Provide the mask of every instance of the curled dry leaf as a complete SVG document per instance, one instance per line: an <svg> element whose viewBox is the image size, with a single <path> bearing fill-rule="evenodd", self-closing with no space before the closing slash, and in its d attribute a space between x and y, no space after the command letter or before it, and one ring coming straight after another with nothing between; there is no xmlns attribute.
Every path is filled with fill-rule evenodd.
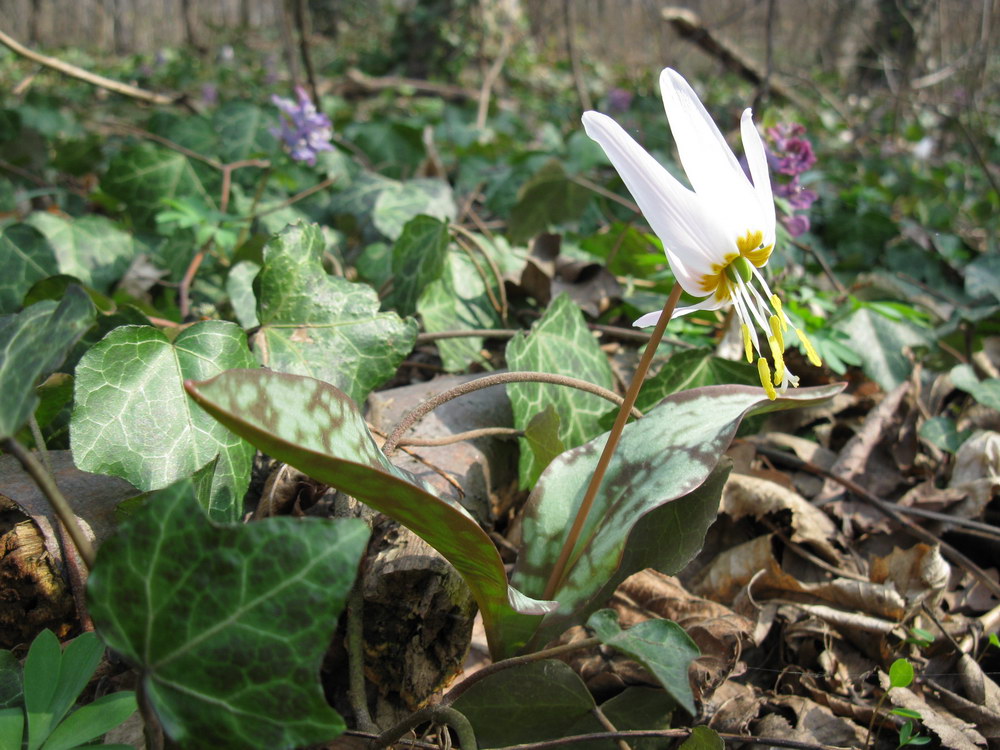
<svg viewBox="0 0 1000 750"><path fill-rule="evenodd" d="M933 607L941 597L949 580L951 569L941 555L938 547L920 543L906 550L895 548L886 557L876 557L871 564L870 577L873 582L892 586L906 601L908 615L925 603Z"/></svg>
<svg viewBox="0 0 1000 750"><path fill-rule="evenodd" d="M895 706L919 712L921 716L920 723L938 737L942 746L956 750L979 750L987 745L987 741L974 724L962 720L953 715L943 706L932 698L919 695L909 688L895 687L888 692L889 701ZM888 677L880 673L880 680L884 685L888 685Z"/></svg>
<svg viewBox="0 0 1000 750"><path fill-rule="evenodd" d="M830 709L807 698L796 696L780 696L768 700L768 708L778 709L767 713L752 726L755 734L822 745L848 747L864 747L865 731L855 723L836 716ZM792 722L786 717L790 714L793 718Z"/></svg>

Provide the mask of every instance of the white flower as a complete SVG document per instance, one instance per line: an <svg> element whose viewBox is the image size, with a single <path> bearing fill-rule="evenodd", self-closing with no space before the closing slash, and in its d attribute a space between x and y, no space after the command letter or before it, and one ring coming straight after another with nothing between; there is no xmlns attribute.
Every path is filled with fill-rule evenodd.
<svg viewBox="0 0 1000 750"><path fill-rule="evenodd" d="M685 187L641 147L613 119L596 112L584 112L583 121L587 134L601 145L655 233L662 241L673 273L685 292L701 299L698 303L675 310L674 317L698 310L714 310L732 303L740 319L746 356L751 363L756 352L761 382L770 398L775 398L775 385L783 389L799 381L783 366L784 334L790 325L779 298L772 293L759 269L767 263L775 243L775 210L764 147L748 107L741 117L741 135L752 181L747 177L715 123L685 79L669 67L661 72L660 85L666 113L684 171L693 189ZM812 363L819 366L820 360L803 332L795 329ZM641 317L633 324L639 327L653 326L660 319L659 311ZM758 328L767 344L774 364L773 378L761 346Z"/></svg>

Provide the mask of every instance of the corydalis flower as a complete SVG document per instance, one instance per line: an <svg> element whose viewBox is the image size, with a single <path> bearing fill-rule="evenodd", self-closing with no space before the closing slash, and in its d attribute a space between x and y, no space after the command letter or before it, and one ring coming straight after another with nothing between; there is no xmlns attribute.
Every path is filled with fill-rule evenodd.
<svg viewBox="0 0 1000 750"><path fill-rule="evenodd" d="M770 399L776 398L775 385L784 389L799 382L785 367L783 356L785 345L784 336L790 324L779 299L770 289L760 270L768 261L775 242L775 211L765 149L748 107L741 117L741 135L751 178L746 175L719 130L689 84L675 70L665 68L659 79L666 112L682 165L693 190L686 188L629 136L613 119L596 112L584 112L583 121L587 134L602 146L655 233L662 240L671 269L684 291L702 300L674 311L674 317L698 310L715 310L731 303L740 319L745 353L751 363L756 355L761 382ZM803 332L795 329L813 365L821 362ZM642 316L633 325L640 327L655 325L661 314L657 312ZM773 374L760 344L763 337L775 366Z"/></svg>
<svg viewBox="0 0 1000 750"><path fill-rule="evenodd" d="M271 100L277 108L287 116L282 118L281 127L271 130L272 134L282 139L289 149L291 157L295 160L315 165L318 152L334 150L330 140L332 136L332 124L325 114L318 112L305 90L297 86L296 91L298 102L273 95Z"/></svg>

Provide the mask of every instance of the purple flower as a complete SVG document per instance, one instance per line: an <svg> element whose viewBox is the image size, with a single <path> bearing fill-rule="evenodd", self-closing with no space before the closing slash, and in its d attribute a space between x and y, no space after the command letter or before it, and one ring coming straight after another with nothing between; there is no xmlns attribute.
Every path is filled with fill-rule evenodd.
<svg viewBox="0 0 1000 750"><path fill-rule="evenodd" d="M330 142L332 135L332 124L325 114L318 112L305 90L301 87L297 87L296 91L298 102L272 95L272 102L284 115L280 128L271 129L272 134L282 139L288 148L292 159L315 166L317 154L321 151L332 151L333 147Z"/></svg>
<svg viewBox="0 0 1000 750"><path fill-rule="evenodd" d="M201 98L204 103L208 105L213 105L217 103L218 99L218 90L216 84L209 82L207 82L202 85Z"/></svg>
<svg viewBox="0 0 1000 750"><path fill-rule="evenodd" d="M611 88L607 94L607 107L609 111L620 113L629 109L632 101L632 93L621 88Z"/></svg>
<svg viewBox="0 0 1000 750"><path fill-rule="evenodd" d="M796 123L781 123L765 131L769 143L768 160L771 168L782 177L775 180L774 195L786 199L788 207L779 219L793 237L800 235L809 229L810 223L808 217L802 212L807 212L818 197L815 192L802 187L799 180L799 175L809 170L816 163L816 157L803 125Z"/></svg>
<svg viewBox="0 0 1000 750"><path fill-rule="evenodd" d="M781 222L792 237L797 237L806 232L810 226L810 221L807 215L801 214L792 214L794 215L780 217Z"/></svg>

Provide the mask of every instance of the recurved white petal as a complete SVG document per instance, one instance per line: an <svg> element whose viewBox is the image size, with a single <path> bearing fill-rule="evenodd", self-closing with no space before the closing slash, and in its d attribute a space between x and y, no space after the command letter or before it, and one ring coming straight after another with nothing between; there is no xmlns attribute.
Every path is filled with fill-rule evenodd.
<svg viewBox="0 0 1000 750"><path fill-rule="evenodd" d="M726 299L719 301L713 295L695 304L687 306L675 308L671 318L676 318L693 312L719 309L729 302ZM633 323L633 327L648 327L653 326L658 322L662 311L657 311L643 315Z"/></svg>
<svg viewBox="0 0 1000 750"><path fill-rule="evenodd" d="M764 244L773 244L775 237L775 208L765 149L760 135L753 122L751 109L747 107L741 118L741 139L752 179L755 193L761 210L764 223L763 231L765 236Z"/></svg>

